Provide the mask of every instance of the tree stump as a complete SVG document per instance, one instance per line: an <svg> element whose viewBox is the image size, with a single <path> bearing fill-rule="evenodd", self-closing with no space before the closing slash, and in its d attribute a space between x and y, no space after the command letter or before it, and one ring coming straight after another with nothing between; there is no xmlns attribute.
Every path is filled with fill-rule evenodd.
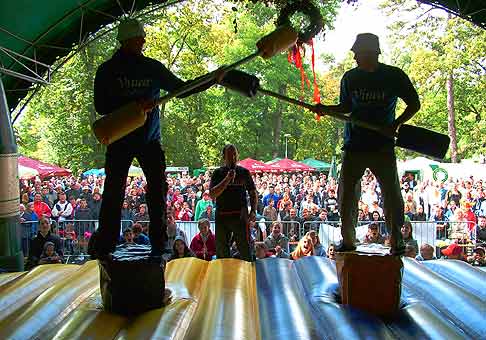
<svg viewBox="0 0 486 340"><path fill-rule="evenodd" d="M150 246L136 245L131 245L127 246L119 246L113 254L112 260L99 260L100 276L100 287L104 310L120 314L129 315L138 314L153 309L160 308L163 306L165 286L164 273L164 263L160 260L156 261L149 256L151 250Z"/></svg>
<svg viewBox="0 0 486 340"><path fill-rule="evenodd" d="M400 305L401 285L403 269L403 264L400 257L375 253L349 252L337 253L336 260L336 266L340 289L342 303L365 311L376 316L383 318L391 318L398 310Z"/></svg>

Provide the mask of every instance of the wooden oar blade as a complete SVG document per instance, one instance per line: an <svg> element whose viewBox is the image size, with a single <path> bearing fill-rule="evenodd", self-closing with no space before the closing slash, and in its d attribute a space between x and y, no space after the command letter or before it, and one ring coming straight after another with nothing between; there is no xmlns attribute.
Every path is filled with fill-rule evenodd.
<svg viewBox="0 0 486 340"><path fill-rule="evenodd" d="M399 130L396 142L396 146L408 149L438 159L443 159L448 151L450 140L449 136L423 128L410 125L402 125Z"/></svg>

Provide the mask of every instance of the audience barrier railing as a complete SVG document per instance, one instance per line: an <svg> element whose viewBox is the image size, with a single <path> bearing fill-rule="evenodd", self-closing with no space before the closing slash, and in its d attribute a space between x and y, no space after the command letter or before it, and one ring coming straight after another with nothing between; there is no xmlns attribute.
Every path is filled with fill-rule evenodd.
<svg viewBox="0 0 486 340"><path fill-rule="evenodd" d="M476 231L477 225L473 222L462 222L446 221L442 222L428 221L412 221L412 234L419 247L425 243L435 246L442 240L456 241L461 244L472 247L476 244ZM58 235L61 240L62 250L67 262L72 257L86 256L89 239L98 226L98 220L65 220L51 223L51 232ZM307 221L303 223L296 221L278 221L281 225L281 232L288 237L290 242L295 245L298 240L311 230L315 230L318 234L322 245L327 248L331 244L337 244L342 240L341 233L341 223L337 221ZM30 241L38 234L38 221L21 222L21 242L24 254L29 254ZM193 238L199 231L197 221L176 221L177 227L185 233L189 246ZM263 241L272 231L272 221L262 219L256 222L257 232L256 241ZM356 228L356 238L360 242L366 235L370 221L361 221ZM125 228L132 227L135 222L131 220L121 220L120 225L120 241L122 241L122 233ZM385 238L388 234L385 222L378 222L380 232ZM211 232L215 233L215 222L211 220L210 225ZM136 221L142 224L148 224L150 221Z"/></svg>
<svg viewBox="0 0 486 340"><path fill-rule="evenodd" d="M281 233L288 237L290 242L297 242L303 235L300 234L301 226L300 222L296 221L278 221L281 226ZM266 237L268 237L272 231L272 224L277 221L272 221L266 220L262 218L256 222L256 226L259 230L256 241L264 241Z"/></svg>
<svg viewBox="0 0 486 340"><path fill-rule="evenodd" d="M98 227L99 220L69 220L57 221L51 220L51 232L59 236L61 241L62 252L64 256L75 256L86 255L89 240L92 234ZM22 249L24 254L29 254L30 242L37 235L39 226L39 221L27 221L21 223L22 230L21 233L21 241ZM134 222L131 220L121 220L120 225L120 230L132 226Z"/></svg>
<svg viewBox="0 0 486 340"><path fill-rule="evenodd" d="M439 244L439 241L456 241L461 244L472 245L476 245L476 231L477 225L473 222L459 222L449 221L445 222L425 221L411 221L412 229L412 238L417 241L419 250L422 244L428 244L435 246ZM337 244L342 240L341 233L341 223L332 221L321 222L317 221L304 222L302 230L299 231L299 235L305 235L308 231L312 229L317 231L320 239L321 244L327 247L331 244ZM365 221L361 221L356 228L356 239L361 242L367 233L369 224L374 222ZM385 237L389 234L384 221L378 222L380 234Z"/></svg>
<svg viewBox="0 0 486 340"><path fill-rule="evenodd" d="M196 234L199 233L198 222L196 221L176 221L176 224L179 229L183 231L186 236L186 238L188 242L188 246L190 246L191 241ZM210 221L210 228L213 234L215 233L215 223L214 221ZM137 221L140 223L149 223L149 221Z"/></svg>

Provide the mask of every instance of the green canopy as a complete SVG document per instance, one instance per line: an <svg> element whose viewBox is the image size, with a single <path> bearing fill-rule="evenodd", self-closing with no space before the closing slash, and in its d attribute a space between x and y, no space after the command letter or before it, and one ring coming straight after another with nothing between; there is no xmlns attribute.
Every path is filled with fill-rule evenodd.
<svg viewBox="0 0 486 340"><path fill-rule="evenodd" d="M331 164L323 161L317 160L313 158L307 158L307 159L300 161L300 162L315 168L319 171L326 171L330 169L331 168Z"/></svg>
<svg viewBox="0 0 486 340"><path fill-rule="evenodd" d="M330 178L338 179L338 174L336 158L334 155L332 158L332 161L328 176Z"/></svg>
<svg viewBox="0 0 486 340"><path fill-rule="evenodd" d="M142 16L151 9L164 6L167 0L52 0L44 1L24 0L18 1L6 0L0 2L0 75L4 86L9 107L12 111L21 99L32 89L32 82L49 83L51 68L58 58L64 57L90 41L95 33L102 27L117 21L120 17L127 15Z"/></svg>

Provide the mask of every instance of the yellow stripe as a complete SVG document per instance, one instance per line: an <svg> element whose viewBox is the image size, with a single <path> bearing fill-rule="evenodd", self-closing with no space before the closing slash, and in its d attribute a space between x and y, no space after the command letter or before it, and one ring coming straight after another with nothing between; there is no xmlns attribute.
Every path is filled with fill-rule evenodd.
<svg viewBox="0 0 486 340"><path fill-rule="evenodd" d="M19 285L14 284L9 288L25 301L30 297L36 297L33 301L22 310L18 310L6 318L1 320L0 325L1 333L0 338L28 339L34 336L39 336L39 338L44 338L38 332L45 331L59 323L84 300L95 291L99 284L99 280L97 280L97 265L94 260L81 267L76 265L45 265L37 267L34 271L37 270L44 280L38 280L34 277L30 286L35 288L29 294L24 287L14 288ZM27 281L31 272L18 281ZM27 294L20 294L23 292L27 292ZM59 275L49 275L55 273ZM42 294L38 295L40 291Z"/></svg>
<svg viewBox="0 0 486 340"><path fill-rule="evenodd" d="M255 289L255 269L253 264L235 259L223 259L210 262L201 293L201 298L195 315L191 323L185 339L236 339L260 339Z"/></svg>
<svg viewBox="0 0 486 340"><path fill-rule="evenodd" d="M166 286L172 290L173 300L167 307L147 312L131 319L103 311L99 287L99 269L96 261L90 261L81 267L74 265L48 265L40 266L28 273L0 275L1 290L0 307L0 338L30 338L35 336L48 339L193 339L261 339L259 323L258 301L256 291L256 276L254 264L234 259L226 259L209 262L193 258L170 261L166 270ZM132 294L136 294L135 286Z"/></svg>

